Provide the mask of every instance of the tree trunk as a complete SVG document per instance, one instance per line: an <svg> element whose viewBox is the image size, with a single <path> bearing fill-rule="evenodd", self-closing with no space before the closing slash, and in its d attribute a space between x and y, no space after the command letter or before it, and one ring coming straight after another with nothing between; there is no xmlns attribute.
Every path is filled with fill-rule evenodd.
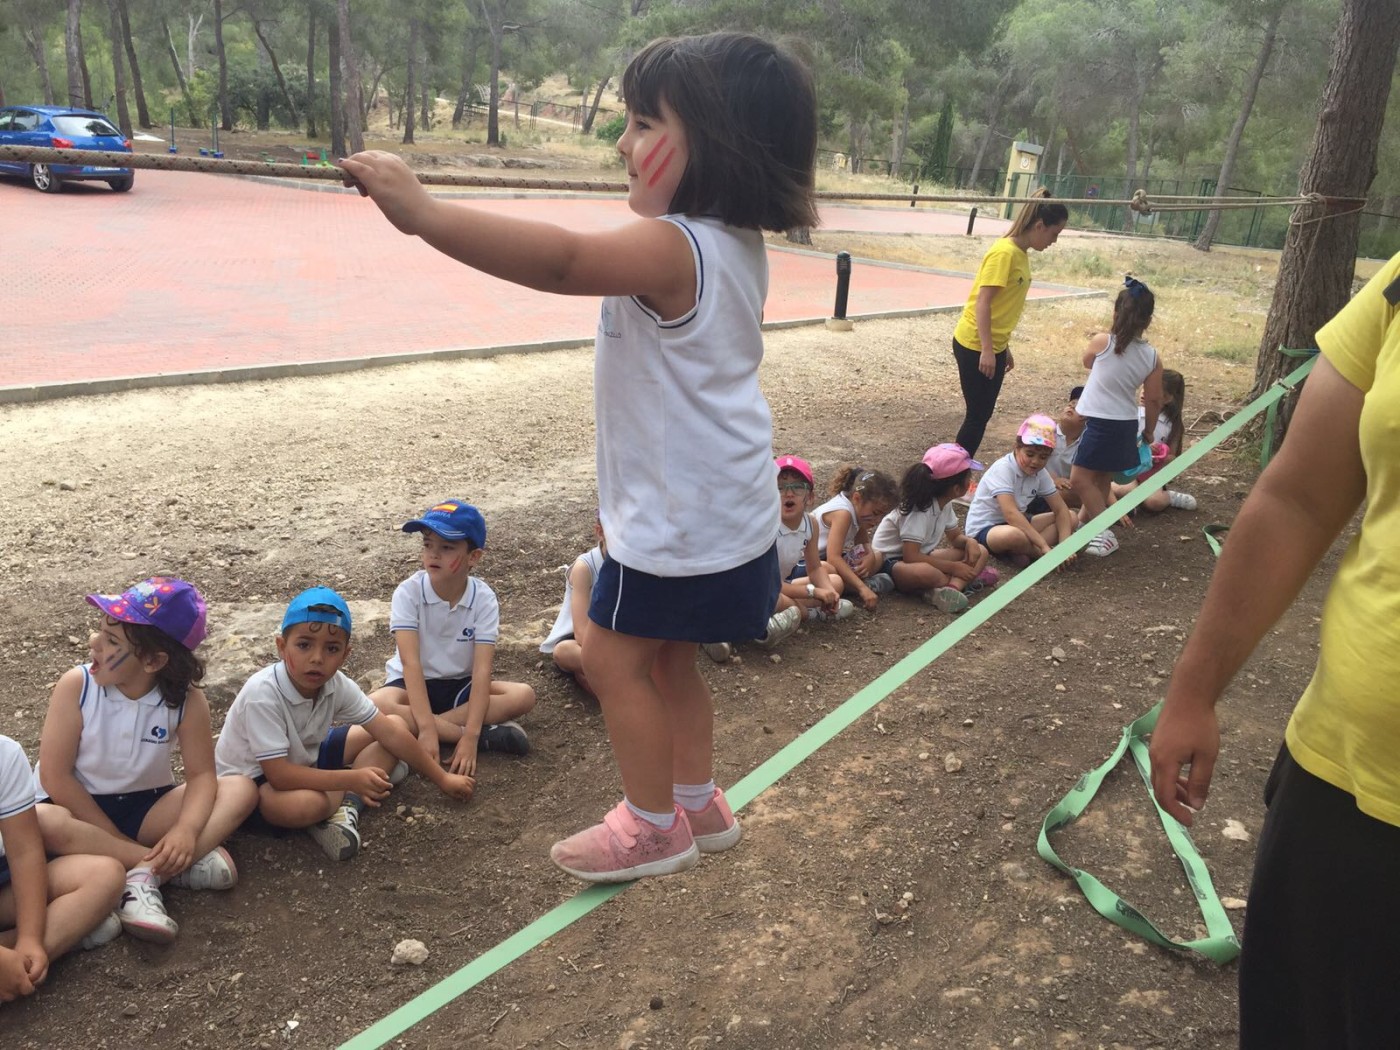
<svg viewBox="0 0 1400 1050"><path fill-rule="evenodd" d="M1400 43L1400 6L1392 0L1343 0L1311 153L1300 172L1300 193L1319 193L1333 200L1298 206L1291 219L1270 311L1259 350L1253 398L1298 364L1278 352L1279 347L1306 348L1315 346L1315 332L1349 300L1352 291L1361 207L1377 171L1378 145ZM1294 398L1288 399L1279 415L1279 431L1286 431Z"/></svg>
<svg viewBox="0 0 1400 1050"><path fill-rule="evenodd" d="M38 30L27 29L23 31L22 35L39 72L42 88L44 105L54 105L54 96L53 87L47 64L44 42L44 35L42 28Z"/></svg>
<svg viewBox="0 0 1400 1050"><path fill-rule="evenodd" d="M501 19L492 20L485 0L480 0L480 7L490 35L491 47L490 72L488 94L487 136L486 143L488 147L500 147L498 110L499 106L499 79L501 58L503 27L499 24Z"/></svg>
<svg viewBox="0 0 1400 1050"><path fill-rule="evenodd" d="M226 131L231 131L233 126L232 110L228 92L228 81L227 58L222 29L223 15L223 0L213 0L214 27L216 54L218 65L218 103L220 118L220 127Z"/></svg>
<svg viewBox="0 0 1400 1050"><path fill-rule="evenodd" d="M458 98L452 120L452 128L459 128L469 107L472 103L471 98L474 93L473 79L480 40L479 34L468 31L463 40L463 60Z"/></svg>
<svg viewBox="0 0 1400 1050"><path fill-rule="evenodd" d="M344 125L342 80L340 50L340 31L338 18L332 16L327 25L328 45L329 113L331 144L332 153L337 157L347 156Z"/></svg>
<svg viewBox="0 0 1400 1050"><path fill-rule="evenodd" d="M1256 61L1246 85L1239 111L1227 141L1215 193L1217 199L1225 197L1231 181L1242 137L1256 98L1258 88L1270 60L1285 3L1279 2L1270 15ZM1210 251L1222 214L1218 209L1209 213L1205 225L1194 244L1197 250Z"/></svg>
<svg viewBox="0 0 1400 1050"><path fill-rule="evenodd" d="M337 0L337 18L340 34L340 55L343 68L342 86L344 93L343 110L347 143L351 152L358 153L364 150L360 93L361 89L360 76L350 32L349 11L349 0Z"/></svg>
<svg viewBox="0 0 1400 1050"><path fill-rule="evenodd" d="M65 50L67 65L68 104L74 107L83 106L85 102L84 81L81 58L81 0L68 0L65 33Z"/></svg>
<svg viewBox="0 0 1400 1050"><path fill-rule="evenodd" d="M315 105L316 101L315 86L315 56L316 34L315 7L308 4L308 39L306 69L306 127L308 138L317 138L317 130L315 120Z"/></svg>
<svg viewBox="0 0 1400 1050"><path fill-rule="evenodd" d="M163 22L168 49L168 55L175 73L186 108L191 126L195 128L202 128L202 120L196 109L195 103L189 89L187 81L182 71L168 22Z"/></svg>
<svg viewBox="0 0 1400 1050"><path fill-rule="evenodd" d="M295 126L300 124L300 118L296 104L292 97L276 56L265 36L262 32L259 22L255 17L251 20L256 37L268 56L271 64L284 101L292 116L292 122Z"/></svg>
<svg viewBox="0 0 1400 1050"><path fill-rule="evenodd" d="M125 138L129 138L134 134L126 95L126 84L120 14L118 10L118 0L107 0L110 29L110 39L118 126Z"/></svg>
<svg viewBox="0 0 1400 1050"><path fill-rule="evenodd" d="M908 134L910 111L910 102L907 87L903 94L903 102L900 114L895 117L890 156L890 178L896 177L903 163Z"/></svg>
<svg viewBox="0 0 1400 1050"><path fill-rule="evenodd" d="M433 110L433 99L434 95L427 81L426 55L420 81L419 91L420 95L420 105L419 124L424 132L431 131L431 125Z"/></svg>
<svg viewBox="0 0 1400 1050"><path fill-rule="evenodd" d="M1003 76L992 96L988 109L986 130L978 146L968 184L968 188L975 188L985 156L995 131L995 126L1011 82L1011 74L1009 70Z"/></svg>
<svg viewBox="0 0 1400 1050"><path fill-rule="evenodd" d="M202 25L204 15L200 13L197 17L193 14L187 15L187 30L186 35L187 57L186 73L188 77L192 79L198 70L197 64L196 47L198 32Z"/></svg>
<svg viewBox="0 0 1400 1050"><path fill-rule="evenodd" d="M586 135L592 131L600 105L602 96L611 80L612 75L608 74L601 79L599 83L591 104L584 113L580 129L581 133Z"/></svg>
<svg viewBox="0 0 1400 1050"><path fill-rule="evenodd" d="M133 87L137 104L138 122L142 128L150 128L154 126L147 104L136 51L130 28L130 21L127 0L118 0L118 10L120 17L122 35Z"/></svg>
<svg viewBox="0 0 1400 1050"><path fill-rule="evenodd" d="M417 55L419 47L420 21L413 17L410 21L410 35L407 56L407 71L404 110L404 132L401 144L408 145L414 143L415 122L414 117L414 101L417 85L416 79Z"/></svg>

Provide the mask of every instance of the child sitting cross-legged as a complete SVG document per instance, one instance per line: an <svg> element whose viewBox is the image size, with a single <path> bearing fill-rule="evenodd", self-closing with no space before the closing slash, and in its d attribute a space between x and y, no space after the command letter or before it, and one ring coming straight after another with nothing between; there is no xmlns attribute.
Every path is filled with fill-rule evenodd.
<svg viewBox="0 0 1400 1050"><path fill-rule="evenodd" d="M899 592L919 595L922 600L944 612L959 613L968 607L967 593L995 585L999 578L996 570L987 568L988 552L979 542L959 529L954 500L967 494L973 470L984 470L960 445L950 443L928 448L921 460L906 471L900 483L900 503L877 526L871 545L886 558L881 571L890 573Z"/></svg>
<svg viewBox="0 0 1400 1050"><path fill-rule="evenodd" d="M421 749L436 762L441 744L453 746L450 771L475 776L478 749L521 755L529 752L528 736L514 720L535 707L535 691L527 684L494 680L492 671L499 628L499 605L492 588L471 573L484 555L486 524L478 509L462 500L446 500L401 526L404 532L422 534L421 569L395 588L389 622L397 648L385 668L386 684L371 695L379 710L402 718L417 735Z"/></svg>
<svg viewBox="0 0 1400 1050"><path fill-rule="evenodd" d="M977 542L1021 569L1071 537L1075 529L1074 514L1069 510L1046 466L1057 444L1056 421L1040 413L1028 417L1018 429L1014 450L992 464L982 476L966 517L966 530ZM1042 498L1050 510L1043 513L1031 513L1029 508L1036 497Z"/></svg>
<svg viewBox="0 0 1400 1050"><path fill-rule="evenodd" d="M276 643L280 661L252 675L232 703L217 743L216 758L220 774L242 773L259 785L258 812L270 825L305 829L332 860L350 860L359 850L358 816L364 806L377 806L410 766L452 798L468 801L475 787L471 777L449 773L421 750L404 721L381 714L356 683L339 671L350 654L352 621L345 599L329 588L315 586L295 597L287 608Z"/></svg>

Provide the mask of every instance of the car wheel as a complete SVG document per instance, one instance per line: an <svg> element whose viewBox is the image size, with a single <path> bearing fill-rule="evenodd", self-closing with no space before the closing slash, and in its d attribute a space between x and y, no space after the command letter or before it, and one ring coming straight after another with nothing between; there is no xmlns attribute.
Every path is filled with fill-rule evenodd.
<svg viewBox="0 0 1400 1050"><path fill-rule="evenodd" d="M112 190L116 192L126 192L132 189L134 181L134 175L127 175L127 176L111 179L107 181Z"/></svg>
<svg viewBox="0 0 1400 1050"><path fill-rule="evenodd" d="M61 182L52 172L48 165L42 164L35 164L31 166L30 175L31 181L35 188L43 192L54 193L61 191Z"/></svg>

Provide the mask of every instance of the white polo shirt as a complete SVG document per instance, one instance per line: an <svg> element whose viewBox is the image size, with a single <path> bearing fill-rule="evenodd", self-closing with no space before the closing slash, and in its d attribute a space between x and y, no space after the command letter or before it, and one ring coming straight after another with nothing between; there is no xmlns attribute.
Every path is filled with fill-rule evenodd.
<svg viewBox="0 0 1400 1050"><path fill-rule="evenodd" d="M9 819L35 806L35 792L28 761L23 750L19 744L6 736L0 735L0 820ZM0 839L0 859L5 855L3 839Z"/></svg>
<svg viewBox="0 0 1400 1050"><path fill-rule="evenodd" d="M798 563L803 560L807 543L813 534L812 514L804 512L800 526L795 529L789 529L780 519L776 543L780 572L780 581L786 582ZM812 572L812 566L806 566L808 573Z"/></svg>
<svg viewBox="0 0 1400 1050"><path fill-rule="evenodd" d="M420 570L397 587L391 600L390 631L415 630L419 636L419 657L425 680L458 679L472 675L475 644L496 645L499 633L499 605L493 590L477 577L469 577L467 588L458 603L451 605L436 594L425 570ZM385 667L386 682L403 679L403 664L396 647Z"/></svg>
<svg viewBox="0 0 1400 1050"><path fill-rule="evenodd" d="M315 767L321 742L333 724L366 724L378 714L377 708L356 683L339 671L320 688L317 698L304 698L293 684L282 661L256 672L239 692L227 714L216 747L217 775L239 774L254 777L262 774L261 762L284 757L297 766Z"/></svg>
<svg viewBox="0 0 1400 1050"><path fill-rule="evenodd" d="M902 513L897 508L886 515L877 528L872 540L873 547L890 558L902 555L904 542L918 543L921 554L928 554L938 547L946 532L958 528L956 509L951 500L940 508L936 501L926 509Z"/></svg>
<svg viewBox="0 0 1400 1050"><path fill-rule="evenodd" d="M112 795L173 786L172 755L184 709L166 706L157 687L134 701L115 689L99 685L91 678L90 665L85 663L79 700L82 724L73 773L79 784L92 795ZM42 785L39 762L34 765L33 788L40 797L48 797L49 791Z"/></svg>
<svg viewBox="0 0 1400 1050"><path fill-rule="evenodd" d="M1020 468L1013 453L1008 453L989 467L980 480L968 511L965 532L974 537L984 528L991 525L1005 524L1006 520L996 499L997 494L1011 494L1018 509L1024 512L1036 496L1048 496L1057 490L1048 470L1043 468L1029 477Z"/></svg>

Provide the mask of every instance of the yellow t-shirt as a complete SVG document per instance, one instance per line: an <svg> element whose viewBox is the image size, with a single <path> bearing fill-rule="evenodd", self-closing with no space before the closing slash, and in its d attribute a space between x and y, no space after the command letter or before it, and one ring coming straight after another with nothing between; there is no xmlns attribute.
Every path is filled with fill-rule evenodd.
<svg viewBox="0 0 1400 1050"><path fill-rule="evenodd" d="M1319 659L1312 679L1290 719L1285 736L1293 757L1308 771L1354 796L1361 811L1379 820L1400 827L1400 323L1397 308L1386 301L1382 291L1400 275L1400 258L1398 254L1316 335L1320 350L1341 375L1365 394L1359 422L1360 453L1367 480L1366 502L1361 527L1345 552L1323 608ZM1328 480L1319 478L1324 494Z"/></svg>
<svg viewBox="0 0 1400 1050"><path fill-rule="evenodd" d="M979 291L984 285L1002 289L992 299L990 317L994 350L999 353L1007 347L1011 334L1021 317L1031 282L1031 274L1027 253L1007 237L996 240L982 260L969 297L954 333L954 338L965 348L982 350L977 327L975 309Z"/></svg>

